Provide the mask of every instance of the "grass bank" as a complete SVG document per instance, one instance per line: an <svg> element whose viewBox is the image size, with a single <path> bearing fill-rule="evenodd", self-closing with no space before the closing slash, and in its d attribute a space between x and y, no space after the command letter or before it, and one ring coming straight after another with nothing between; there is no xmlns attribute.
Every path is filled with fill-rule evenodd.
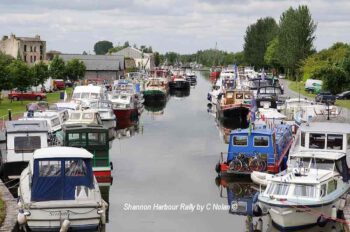
<svg viewBox="0 0 350 232"><path fill-rule="evenodd" d="M4 202L1 198L1 192L0 195L0 228L6 216L6 211L5 207L6 209L5 205L6 206Z"/></svg>
<svg viewBox="0 0 350 232"><path fill-rule="evenodd" d="M26 109L26 105L31 102L34 102L34 100L14 101L9 100L8 98L3 98L0 104L0 120L4 119L3 118L7 119L8 115L8 109L12 109L11 110L14 116L24 113ZM59 101L60 99L60 92L58 91L53 93L49 93L48 92L46 101L49 103L54 103ZM73 90L72 88L67 88L66 91L68 95L71 95Z"/></svg>
<svg viewBox="0 0 350 232"><path fill-rule="evenodd" d="M291 81L288 86L291 90L298 93L300 87L300 94L304 96L310 97L314 99L316 95L317 94L308 93L310 92L305 91L304 87L304 83L300 83L292 81ZM350 100L336 100L336 105L342 107L350 109Z"/></svg>

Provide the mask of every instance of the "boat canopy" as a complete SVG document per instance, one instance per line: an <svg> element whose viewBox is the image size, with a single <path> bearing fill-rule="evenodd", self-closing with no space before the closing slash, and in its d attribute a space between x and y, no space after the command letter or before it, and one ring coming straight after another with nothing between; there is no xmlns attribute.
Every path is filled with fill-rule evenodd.
<svg viewBox="0 0 350 232"><path fill-rule="evenodd" d="M51 148L38 149L33 156L33 170L31 194L32 201L70 200L75 200L75 190L77 186L84 186L90 188L94 187L94 180L91 163L92 154L85 150L86 149L65 147L55 148L51 147Z"/></svg>

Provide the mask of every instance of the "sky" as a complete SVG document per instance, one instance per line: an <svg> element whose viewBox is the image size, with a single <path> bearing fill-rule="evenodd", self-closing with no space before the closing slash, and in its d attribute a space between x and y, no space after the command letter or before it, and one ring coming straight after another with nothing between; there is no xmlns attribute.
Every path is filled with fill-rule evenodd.
<svg viewBox="0 0 350 232"><path fill-rule="evenodd" d="M242 51L246 28L260 18L271 16L278 22L281 14L291 6L296 7L301 4L308 5L313 18L317 25L315 46L317 50L329 47L336 41L350 43L350 0L297 0L293 1L281 0L53 0L0 0L0 35L33 36L39 34L47 43L47 50L56 50L66 53L81 53L85 51L92 53L95 42L102 40L112 41L114 45L123 44L126 40L131 44L152 46L153 50L163 53L173 51L184 54L194 53L198 50L213 48L217 45L218 49L234 52Z"/></svg>

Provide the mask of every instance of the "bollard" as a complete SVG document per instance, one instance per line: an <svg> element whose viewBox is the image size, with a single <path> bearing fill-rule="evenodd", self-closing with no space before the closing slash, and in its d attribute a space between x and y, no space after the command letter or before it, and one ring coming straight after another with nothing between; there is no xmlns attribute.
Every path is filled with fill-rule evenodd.
<svg viewBox="0 0 350 232"><path fill-rule="evenodd" d="M11 109L8 109L8 120L11 121L12 121L12 113Z"/></svg>
<svg viewBox="0 0 350 232"><path fill-rule="evenodd" d="M331 213L331 217L333 220L337 219L337 209L333 204Z"/></svg>

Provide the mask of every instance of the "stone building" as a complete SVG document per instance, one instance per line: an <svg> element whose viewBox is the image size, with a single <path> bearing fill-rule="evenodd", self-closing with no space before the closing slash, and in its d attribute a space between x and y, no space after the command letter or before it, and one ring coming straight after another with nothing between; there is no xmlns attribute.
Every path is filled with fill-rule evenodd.
<svg viewBox="0 0 350 232"><path fill-rule="evenodd" d="M20 58L28 64L32 64L38 61L46 59L45 54L46 56L46 41L41 40L39 34L34 37L17 37L11 33L10 37L4 35L0 43L0 51L4 53L12 56L15 58Z"/></svg>
<svg viewBox="0 0 350 232"><path fill-rule="evenodd" d="M91 55L69 54L60 54L59 56L66 62L73 59L78 59L84 62L86 69L85 78L83 79L94 81L103 81L105 80L109 82L119 79L122 76L124 76L124 57L119 55Z"/></svg>
<svg viewBox="0 0 350 232"><path fill-rule="evenodd" d="M144 53L141 51L133 47L131 47L129 46L117 52L111 54L116 55L121 55L127 58L131 58L134 59L135 63L137 68L141 69L150 70L154 68L155 66L154 59L154 55L151 53Z"/></svg>

